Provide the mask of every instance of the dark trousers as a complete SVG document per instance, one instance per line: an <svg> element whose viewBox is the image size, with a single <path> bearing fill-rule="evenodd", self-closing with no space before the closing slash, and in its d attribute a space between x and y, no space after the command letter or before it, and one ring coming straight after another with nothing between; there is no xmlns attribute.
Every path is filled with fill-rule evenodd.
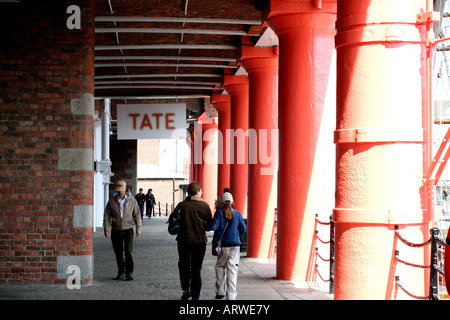
<svg viewBox="0 0 450 320"><path fill-rule="evenodd" d="M144 208L144 204L140 205L139 206L139 207L141 215L141 219L143 219Z"/></svg>
<svg viewBox="0 0 450 320"><path fill-rule="evenodd" d="M132 228L125 230L111 230L111 239L113 248L116 258L118 269L118 275L124 274L133 274L134 266L132 254L133 247L134 229Z"/></svg>
<svg viewBox="0 0 450 320"><path fill-rule="evenodd" d="M149 217L152 215L152 211L153 212L153 216L154 214L155 216L154 205L147 205L146 208L146 216Z"/></svg>
<svg viewBox="0 0 450 320"><path fill-rule="evenodd" d="M192 299L199 299L201 288L202 287L201 272L202 265L206 249L206 243L190 243L178 242L178 249L179 261L178 263L181 287L183 291L190 291L192 295Z"/></svg>

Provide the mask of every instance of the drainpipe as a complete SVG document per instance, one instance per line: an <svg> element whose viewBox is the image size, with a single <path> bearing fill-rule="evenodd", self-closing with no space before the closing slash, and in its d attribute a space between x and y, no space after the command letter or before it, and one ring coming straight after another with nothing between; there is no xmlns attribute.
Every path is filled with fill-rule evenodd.
<svg viewBox="0 0 450 320"><path fill-rule="evenodd" d="M103 112L101 120L102 120L102 150L101 161L105 161L109 160L109 139L110 133L109 135L110 129L110 99L105 99Z"/></svg>
<svg viewBox="0 0 450 320"><path fill-rule="evenodd" d="M101 160L96 162L96 172L100 172L102 174L103 192L103 196L104 203L105 207L109 198L109 191L110 177L114 175L111 171L110 153L110 99L105 99L104 106L101 118Z"/></svg>
<svg viewBox="0 0 450 320"><path fill-rule="evenodd" d="M434 22L428 17L426 25L426 114L426 155L425 168L429 168L432 163L433 138L432 137L433 117L432 94L431 90L432 82L431 76L432 60L432 52L433 48L430 42L434 40L434 33L432 27ZM427 204L429 226L429 230L434 220L434 204L435 192L434 185L427 184L426 188ZM433 11L433 0L427 0L426 7L426 12L429 13Z"/></svg>

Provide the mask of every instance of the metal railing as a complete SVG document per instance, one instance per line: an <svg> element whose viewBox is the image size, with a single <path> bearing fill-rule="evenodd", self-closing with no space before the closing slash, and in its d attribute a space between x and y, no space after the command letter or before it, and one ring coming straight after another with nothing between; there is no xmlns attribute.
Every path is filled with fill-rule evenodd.
<svg viewBox="0 0 450 320"><path fill-rule="evenodd" d="M329 258L325 258L319 253L319 249L316 245L315 249L316 263L318 258L325 262L329 262L329 278L325 279L321 274L319 270L319 266L317 262L315 265L315 271L320 278L325 282L329 282L329 293L334 295L334 246L335 242L334 231L334 223L331 216L329 222L323 222L318 219L318 213L315 216L315 238L320 242L324 244L329 244ZM329 241L324 241L319 235L318 225L326 225L330 226L329 237Z"/></svg>
<svg viewBox="0 0 450 320"><path fill-rule="evenodd" d="M161 206L161 204L159 201L158 204L153 206L152 215L150 215L154 217L159 216L159 217L163 216L167 217L168 216L172 213L173 209L173 204L170 204L166 203ZM157 212L158 210L158 214Z"/></svg>
<svg viewBox="0 0 450 320"><path fill-rule="evenodd" d="M400 282L400 276L395 276L396 285L408 295L416 299L427 300L440 300L439 295L445 291L443 287L444 277L444 264L445 242L439 238L439 228L432 228L430 231L431 235L430 239L423 243L414 243L407 240L400 235L398 225L395 225L395 233L396 237L407 246L417 248L431 245L431 265L425 265L417 264L403 260L399 258L399 250L395 250L395 259L399 262L412 267L430 269L430 294L427 296L418 296L408 291ZM329 258L325 258L319 253L319 249L316 244L315 251L315 272L323 282L329 282L329 293L334 295L334 269L335 259L334 255L335 241L335 223L330 215L328 222L320 221L317 214L315 214L315 239L325 245L329 244ZM275 209L274 223L272 231L272 237L270 246L269 259L276 259L277 243L277 209ZM317 258L329 263L329 278L325 279L320 272ZM329 240L324 240L319 234L318 225L329 226ZM439 283L443 289L441 293Z"/></svg>
<svg viewBox="0 0 450 320"><path fill-rule="evenodd" d="M431 235L430 239L422 243L414 243L407 240L401 236L398 225L395 225L395 233L398 239L407 246L417 248L431 245L431 254L430 265L424 265L412 263L399 258L399 250L395 250L395 257L397 261L406 265L413 267L426 269L430 269L429 294L428 296L419 296L412 293L405 288L400 281L400 276L396 276L395 279L397 286L401 289L408 295L413 298L423 300L439 300L439 284L444 276L444 271L442 270L444 258L444 254L445 242L438 237L439 233L439 228L432 228L430 231Z"/></svg>

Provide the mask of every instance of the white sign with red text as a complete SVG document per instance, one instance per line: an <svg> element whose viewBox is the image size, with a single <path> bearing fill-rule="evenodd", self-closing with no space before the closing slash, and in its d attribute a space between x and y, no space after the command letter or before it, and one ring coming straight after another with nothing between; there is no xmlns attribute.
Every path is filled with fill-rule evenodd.
<svg viewBox="0 0 450 320"><path fill-rule="evenodd" d="M121 104L117 106L117 131L119 140L146 139L186 139L186 104Z"/></svg>

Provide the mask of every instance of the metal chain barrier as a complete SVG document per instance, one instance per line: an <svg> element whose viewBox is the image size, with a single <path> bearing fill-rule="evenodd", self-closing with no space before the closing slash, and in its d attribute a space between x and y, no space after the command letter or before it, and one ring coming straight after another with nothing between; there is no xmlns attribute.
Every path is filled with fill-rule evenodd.
<svg viewBox="0 0 450 320"><path fill-rule="evenodd" d="M405 289L400 282L400 277L396 275L396 282L397 286L403 290L406 294L416 299L425 300L439 300L438 289L438 273L444 276L444 272L439 268L438 261L438 246L445 246L445 241L438 239L439 229L435 228L430 229L431 236L429 240L423 243L414 243L407 240L401 236L398 229L398 225L395 226L395 233L398 239L406 245L413 248L423 247L431 244L431 265L424 265L408 262L399 258L399 252L397 249L395 252L395 257L397 261L406 265L419 268L430 269L430 294L427 296L419 296L412 293Z"/></svg>
<svg viewBox="0 0 450 320"><path fill-rule="evenodd" d="M330 221L326 222L323 222L318 219L318 214L315 214L315 221L316 224L315 229L315 236L317 240L324 244L330 244L330 258L326 259L320 255L318 247L315 247L315 251L316 259L319 258L323 261L329 262L330 266L330 275L329 279L324 279L322 275L320 274L317 262L315 265L315 270L318 276L325 282L330 282L330 286L329 293L332 294L334 293L334 223L332 220L332 216L330 216ZM325 241L319 237L319 232L317 229L317 225L330 225L330 239L327 241Z"/></svg>

